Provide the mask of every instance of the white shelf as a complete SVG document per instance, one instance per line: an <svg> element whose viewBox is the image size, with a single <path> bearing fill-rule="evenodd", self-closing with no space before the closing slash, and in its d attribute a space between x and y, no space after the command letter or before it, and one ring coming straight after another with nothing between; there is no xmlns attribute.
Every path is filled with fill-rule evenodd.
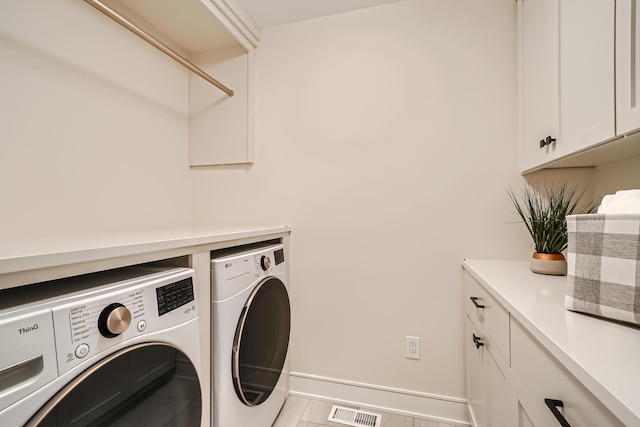
<svg viewBox="0 0 640 427"><path fill-rule="evenodd" d="M75 235L26 237L3 237L0 241L0 289L62 277L73 274L81 274L102 267L106 269L126 265L129 258L132 264L149 260L165 254L173 256L185 255L226 245L231 246L249 241L258 241L288 234L291 230L289 226L238 226L233 227L176 228L133 232Z"/></svg>

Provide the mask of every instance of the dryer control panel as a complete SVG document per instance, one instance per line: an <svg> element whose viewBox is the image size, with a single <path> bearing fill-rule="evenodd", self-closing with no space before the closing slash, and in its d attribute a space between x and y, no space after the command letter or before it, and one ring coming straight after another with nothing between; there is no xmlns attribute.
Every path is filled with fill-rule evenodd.
<svg viewBox="0 0 640 427"><path fill-rule="evenodd" d="M153 274L137 280L130 280L110 285L88 293L70 298L68 302L52 307L59 373L62 374L91 356L103 351L118 343L147 333L165 329L181 324L197 317L197 310L192 269L174 269L167 272Z"/></svg>
<svg viewBox="0 0 640 427"><path fill-rule="evenodd" d="M212 284L212 301L220 301L232 297L254 283L255 281L271 275L280 276L286 274L285 253L283 244L277 244L214 258L211 260Z"/></svg>
<svg viewBox="0 0 640 427"><path fill-rule="evenodd" d="M271 272L273 268L280 264L284 262L284 248L278 248L267 252L262 254L258 254L254 255L254 263L257 277L260 275L260 270L267 272Z"/></svg>

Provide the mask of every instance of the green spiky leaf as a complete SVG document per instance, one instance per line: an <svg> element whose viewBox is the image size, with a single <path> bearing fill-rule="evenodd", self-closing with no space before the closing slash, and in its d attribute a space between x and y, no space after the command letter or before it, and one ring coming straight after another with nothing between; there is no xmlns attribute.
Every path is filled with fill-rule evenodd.
<svg viewBox="0 0 640 427"><path fill-rule="evenodd" d="M602 197L597 197L582 204L580 203L585 194L586 188L579 192L575 186L569 186L565 181L559 184L546 185L541 189L527 186L523 188L520 201L512 188L507 189L509 198L525 225L534 242L535 251L540 253L555 254L560 253L567 248L568 240L566 221L566 216L575 214L592 213L596 211Z"/></svg>

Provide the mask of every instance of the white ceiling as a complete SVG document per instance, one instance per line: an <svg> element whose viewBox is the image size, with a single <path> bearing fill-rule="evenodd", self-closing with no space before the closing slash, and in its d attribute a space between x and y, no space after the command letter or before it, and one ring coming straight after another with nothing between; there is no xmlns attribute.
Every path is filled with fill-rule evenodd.
<svg viewBox="0 0 640 427"><path fill-rule="evenodd" d="M366 8L388 3L396 2L402 0L237 0L258 25L263 28L319 17L331 15L358 9Z"/></svg>

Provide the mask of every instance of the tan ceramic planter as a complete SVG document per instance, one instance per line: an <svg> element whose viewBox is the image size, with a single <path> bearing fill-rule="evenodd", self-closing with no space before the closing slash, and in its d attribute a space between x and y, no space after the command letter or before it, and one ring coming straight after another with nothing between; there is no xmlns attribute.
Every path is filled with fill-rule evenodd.
<svg viewBox="0 0 640 427"><path fill-rule="evenodd" d="M567 275L567 263L565 257L561 254L550 254L538 253L534 253L530 262L530 268L533 272L542 274L553 275Z"/></svg>

